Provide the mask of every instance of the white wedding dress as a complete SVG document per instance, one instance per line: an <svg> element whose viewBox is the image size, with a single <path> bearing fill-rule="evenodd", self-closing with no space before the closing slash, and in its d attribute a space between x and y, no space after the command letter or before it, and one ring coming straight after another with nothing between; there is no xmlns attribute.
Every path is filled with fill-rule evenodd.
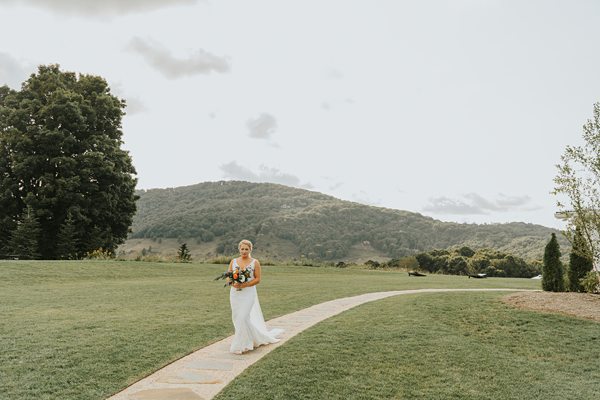
<svg viewBox="0 0 600 400"><path fill-rule="evenodd" d="M232 286L230 292L230 301L232 312L232 318L235 330L235 334L230 348L230 352L238 354L251 350L261 345L279 342L278 336L283 333L283 329L275 329L269 330L266 325L264 319L257 294L256 285L238 290ZM254 258L246 268L250 271L250 276L249 281L254 280ZM241 269L234 258L233 265L233 270Z"/></svg>

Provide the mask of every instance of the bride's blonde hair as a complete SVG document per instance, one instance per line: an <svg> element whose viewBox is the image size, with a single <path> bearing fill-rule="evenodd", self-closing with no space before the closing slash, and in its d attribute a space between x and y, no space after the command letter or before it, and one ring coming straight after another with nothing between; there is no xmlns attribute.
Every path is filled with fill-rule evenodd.
<svg viewBox="0 0 600 400"><path fill-rule="evenodd" d="M248 245L251 252L253 249L253 245L251 241L244 239L245 240L241 240L238 245L238 250L240 249L243 244Z"/></svg>

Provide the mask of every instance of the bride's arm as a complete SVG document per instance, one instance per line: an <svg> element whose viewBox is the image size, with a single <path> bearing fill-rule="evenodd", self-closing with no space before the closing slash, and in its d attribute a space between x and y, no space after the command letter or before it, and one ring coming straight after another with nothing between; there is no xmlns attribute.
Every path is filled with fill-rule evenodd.
<svg viewBox="0 0 600 400"><path fill-rule="evenodd" d="M228 273L230 271L232 271L233 267L233 260L234 262L233 258L230 262L228 269ZM226 278L226 281L229 285L231 280L230 278Z"/></svg>

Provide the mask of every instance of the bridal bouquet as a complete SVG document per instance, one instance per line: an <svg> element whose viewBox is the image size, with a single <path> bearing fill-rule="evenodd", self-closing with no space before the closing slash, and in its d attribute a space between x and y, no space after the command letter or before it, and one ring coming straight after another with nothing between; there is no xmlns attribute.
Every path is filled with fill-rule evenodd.
<svg viewBox="0 0 600 400"><path fill-rule="evenodd" d="M238 269L234 269L231 271L227 271L223 273L219 276L215 278L215 280L224 279L230 279L223 287L230 286L235 282L239 283L243 283L248 281L250 277L250 272L248 269L244 270ZM243 289L237 288L238 291Z"/></svg>

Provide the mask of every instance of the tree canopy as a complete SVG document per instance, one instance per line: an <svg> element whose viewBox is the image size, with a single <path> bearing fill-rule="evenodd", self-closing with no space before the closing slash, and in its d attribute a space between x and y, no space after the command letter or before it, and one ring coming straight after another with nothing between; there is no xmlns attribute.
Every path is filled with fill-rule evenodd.
<svg viewBox="0 0 600 400"><path fill-rule="evenodd" d="M124 114L125 102L112 94L106 81L101 77L61 71L58 65L40 66L17 92L3 85L0 90L0 253L13 254L18 250L14 248L14 235L26 217L37 221L40 230L38 252L43 259L71 258L99 248L111 251L126 238L136 207L135 184L135 170L128 152L122 149L121 119ZM69 238L74 246L65 243ZM33 215L25 215L28 208ZM61 255L61 249L69 253Z"/></svg>
<svg viewBox="0 0 600 400"><path fill-rule="evenodd" d="M582 257L592 260L596 266L600 265L600 103L595 103L593 109L593 117L583 125L583 146L567 146L561 158L561 164L557 165L558 173L554 180L556 185L554 192L558 197L557 205L561 211L567 218L566 236L573 245L579 228L586 245L574 245L574 251L579 252Z"/></svg>

